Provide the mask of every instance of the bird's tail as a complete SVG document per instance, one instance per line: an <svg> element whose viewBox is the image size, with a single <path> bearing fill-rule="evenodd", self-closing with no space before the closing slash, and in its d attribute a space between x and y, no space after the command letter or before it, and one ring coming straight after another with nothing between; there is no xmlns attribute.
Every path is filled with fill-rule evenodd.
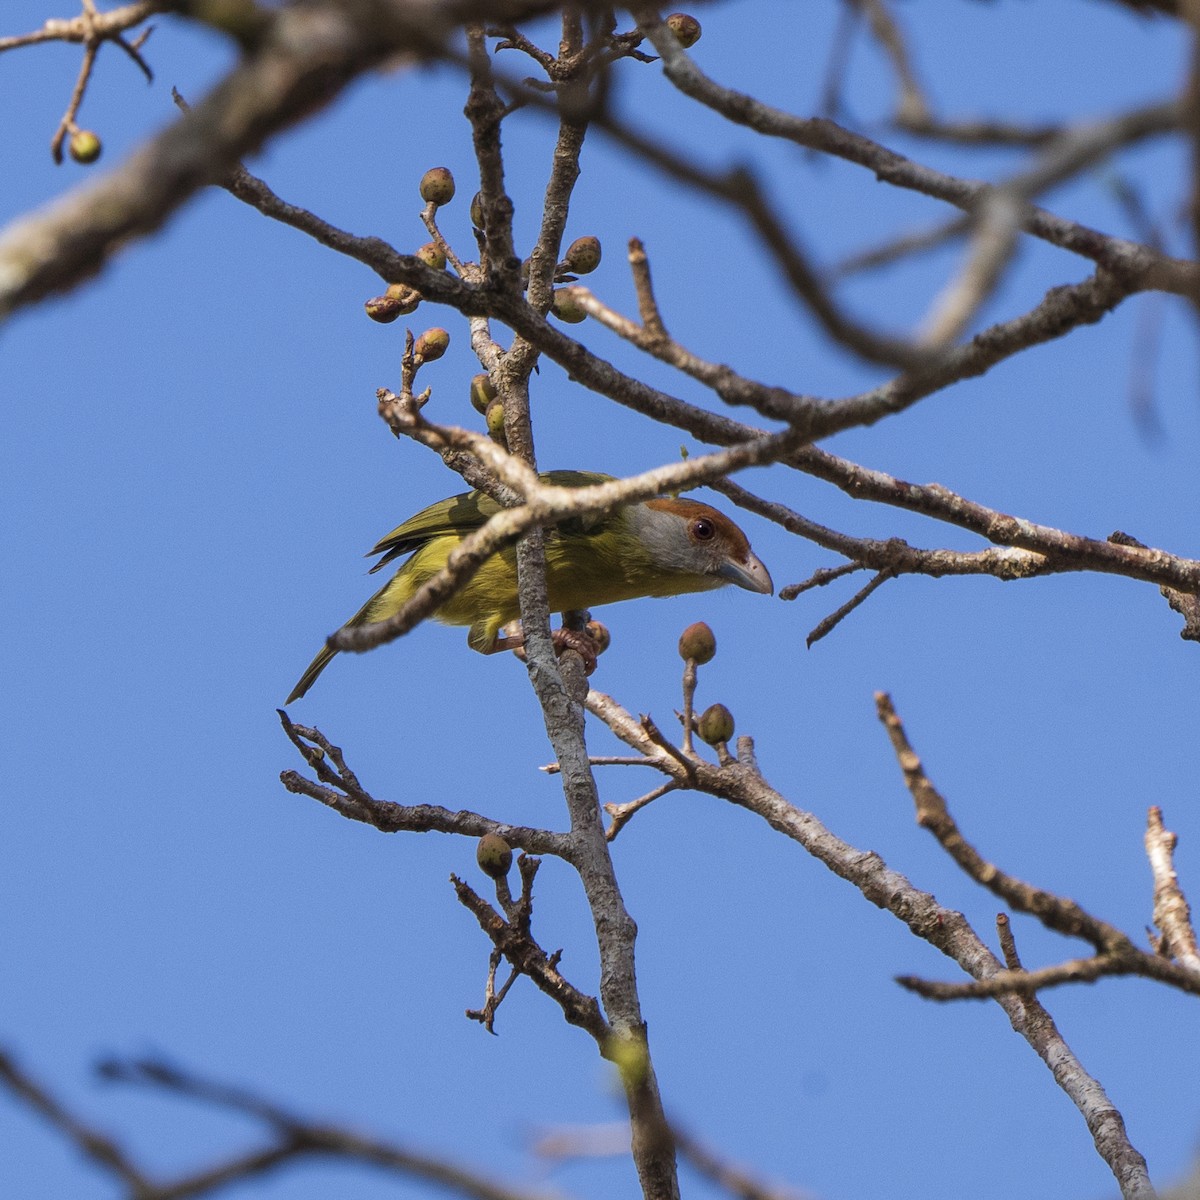
<svg viewBox="0 0 1200 1200"><path fill-rule="evenodd" d="M378 590L342 628L349 628L383 620L399 609L416 589L406 564L384 586ZM300 678L285 702L289 704L303 697L318 677L338 652L327 644L319 651Z"/></svg>
<svg viewBox="0 0 1200 1200"><path fill-rule="evenodd" d="M284 704L290 704L303 697L337 652L326 643L317 654L302 675L287 698Z"/></svg>

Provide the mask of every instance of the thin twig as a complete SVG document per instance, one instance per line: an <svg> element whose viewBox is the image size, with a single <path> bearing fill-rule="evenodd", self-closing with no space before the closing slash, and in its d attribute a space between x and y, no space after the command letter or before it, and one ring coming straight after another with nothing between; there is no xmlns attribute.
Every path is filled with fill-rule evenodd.
<svg viewBox="0 0 1200 1200"><path fill-rule="evenodd" d="M810 648L834 629L847 616L864 602L872 593L889 580L895 577L895 573L889 568L879 572L848 601L820 622L807 636L806 645Z"/></svg>
<svg viewBox="0 0 1200 1200"><path fill-rule="evenodd" d="M1149 810L1145 841L1146 849L1154 879L1154 922L1161 934L1157 948L1160 953L1200 976L1200 955L1190 909L1174 868L1174 854L1178 836L1164 827L1161 808L1153 805Z"/></svg>

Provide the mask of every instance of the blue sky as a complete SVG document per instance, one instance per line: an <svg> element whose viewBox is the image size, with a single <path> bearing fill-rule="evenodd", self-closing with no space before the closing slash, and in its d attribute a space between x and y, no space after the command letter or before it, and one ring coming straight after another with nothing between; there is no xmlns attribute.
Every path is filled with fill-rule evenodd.
<svg viewBox="0 0 1200 1200"><path fill-rule="evenodd" d="M372 275L213 190L75 294L16 318L0 337L6 434L0 439L6 835L0 848L1 1040L57 1091L169 1173L254 1143L251 1126L174 1101L95 1083L88 1066L100 1056L155 1053L332 1119L586 1197L632 1194L625 1162L542 1167L526 1153L536 1132L620 1117L608 1068L526 980L514 987L491 1039L461 1014L481 1002L488 946L446 882L452 870L481 884L471 842L432 835L384 837L283 791L277 773L298 765L273 712L322 640L370 594L361 554L386 530L457 484L432 453L389 435L375 414L375 388L398 384L404 325L374 326L360 306L380 289ZM852 592L848 582L786 602L730 591L600 610L615 635L594 684L668 728L679 696L678 632L704 618L720 642L698 698L728 704L777 788L991 933L996 903L962 877L915 822L871 697L887 689L966 835L1010 872L1073 897L1136 936L1150 920L1151 888L1141 841L1147 805L1164 804L1184 884L1200 881L1195 755L1195 656L1154 587L1100 576L1032 581L904 579L888 585L812 651L804 635ZM1056 1198L1116 1193L1077 1113L995 1005L936 1007L899 990L897 973L955 978L954 967L753 817L704 796L672 795L638 816L617 840L614 858L639 931L639 980L667 1108L720 1152L829 1200L895 1195ZM948 487L996 508L1095 537L1119 528L1168 551L1197 556L1195 335L1176 303L1146 296L1066 340L1022 356L830 447L875 468ZM535 702L519 663L470 654L462 631L430 625L373 654L337 660L292 715L326 731L375 795L560 827L566 822ZM631 235L646 242L668 326L685 345L761 380L836 398L885 378L832 346L788 298L737 219L648 175L598 135L591 138L567 236L600 235L606 260L589 282L616 307L634 307L621 249ZM1099 117L1165 96L1182 83L1186 48L1172 22L1131 20L1114 3L899 5L931 92L947 116ZM466 250L471 157L461 78L445 68L372 77L250 163L284 198L409 251L424 242L416 184L427 166L450 165L460 182L443 231ZM1161 1186L1186 1169L1197 1138L1194 1001L1138 981L1052 992L1046 1000L1069 1044L1108 1090ZM764 169L801 237L824 260L947 215L937 203L887 189L860 169L756 142L678 101L651 65L621 65L618 103L715 164L745 158ZM696 59L715 76L803 114L817 107L836 6L741 1L705 8ZM74 163L54 169L47 147L77 69L77 51L46 46L0 57L0 204L5 222L87 177ZM221 41L164 19L147 47L156 83L107 50L82 115L105 139L104 171L173 116L169 87L198 98L230 61ZM681 438L586 392L548 362L534 384L540 463L630 473L677 457ZM102 1198L113 1189L34 1117L0 1097L0 1194ZM743 481L835 528L969 548L967 535L852 501L813 480L763 471ZM588 917L574 876L548 861L539 876L536 933L580 988L598 986ZM957 248L852 284L850 301L907 329L958 262ZM1175 252L1184 254L1185 157L1161 139L1120 158ZM531 112L505 126L509 185L526 245L536 218L553 128ZM426 371L432 419L478 424L466 398L472 363L463 320L423 306L410 322L449 328L452 350ZM381 1197L429 1194L350 1167L299 1168L231 1195ZM1088 264L1032 243L984 319L1025 311L1052 285L1084 277ZM857 126L888 141L889 72L861 40L851 61L846 101ZM752 517L739 518L780 586L838 560ZM1045 198L1053 210L1126 234L1108 166ZM1140 432L1129 402L1146 309L1164 322L1154 359L1159 437ZM1021 158L891 139L924 162L970 177L1002 178ZM571 328L593 348L677 395L707 405L705 392L587 325ZM1016 919L1024 961L1042 965L1083 951ZM613 768L599 776L605 801L630 799L655 781ZM0 35L40 25L45 5L8 0ZM685 1175L688 1196L717 1194Z"/></svg>

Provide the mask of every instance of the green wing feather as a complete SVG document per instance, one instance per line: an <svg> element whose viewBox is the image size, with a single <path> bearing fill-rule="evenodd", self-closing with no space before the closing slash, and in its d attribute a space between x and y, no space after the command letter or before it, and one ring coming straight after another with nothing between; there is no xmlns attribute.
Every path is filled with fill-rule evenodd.
<svg viewBox="0 0 1200 1200"><path fill-rule="evenodd" d="M473 490L434 503L413 516L379 540L366 556L383 555L368 573L375 573L399 557L409 554L436 537L448 534L463 536L481 527L503 507L483 492ZM540 474L541 482L563 487L584 487L611 481L613 476L600 473L565 470L559 470Z"/></svg>

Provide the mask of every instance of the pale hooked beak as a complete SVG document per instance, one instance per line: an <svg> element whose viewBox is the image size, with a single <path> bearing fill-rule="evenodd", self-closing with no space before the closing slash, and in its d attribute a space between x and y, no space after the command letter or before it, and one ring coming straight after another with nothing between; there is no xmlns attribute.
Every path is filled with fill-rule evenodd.
<svg viewBox="0 0 1200 1200"><path fill-rule="evenodd" d="M753 552L749 552L745 562L736 562L728 558L717 571L725 580L745 589L760 594L773 594L773 583L768 570L763 563Z"/></svg>

